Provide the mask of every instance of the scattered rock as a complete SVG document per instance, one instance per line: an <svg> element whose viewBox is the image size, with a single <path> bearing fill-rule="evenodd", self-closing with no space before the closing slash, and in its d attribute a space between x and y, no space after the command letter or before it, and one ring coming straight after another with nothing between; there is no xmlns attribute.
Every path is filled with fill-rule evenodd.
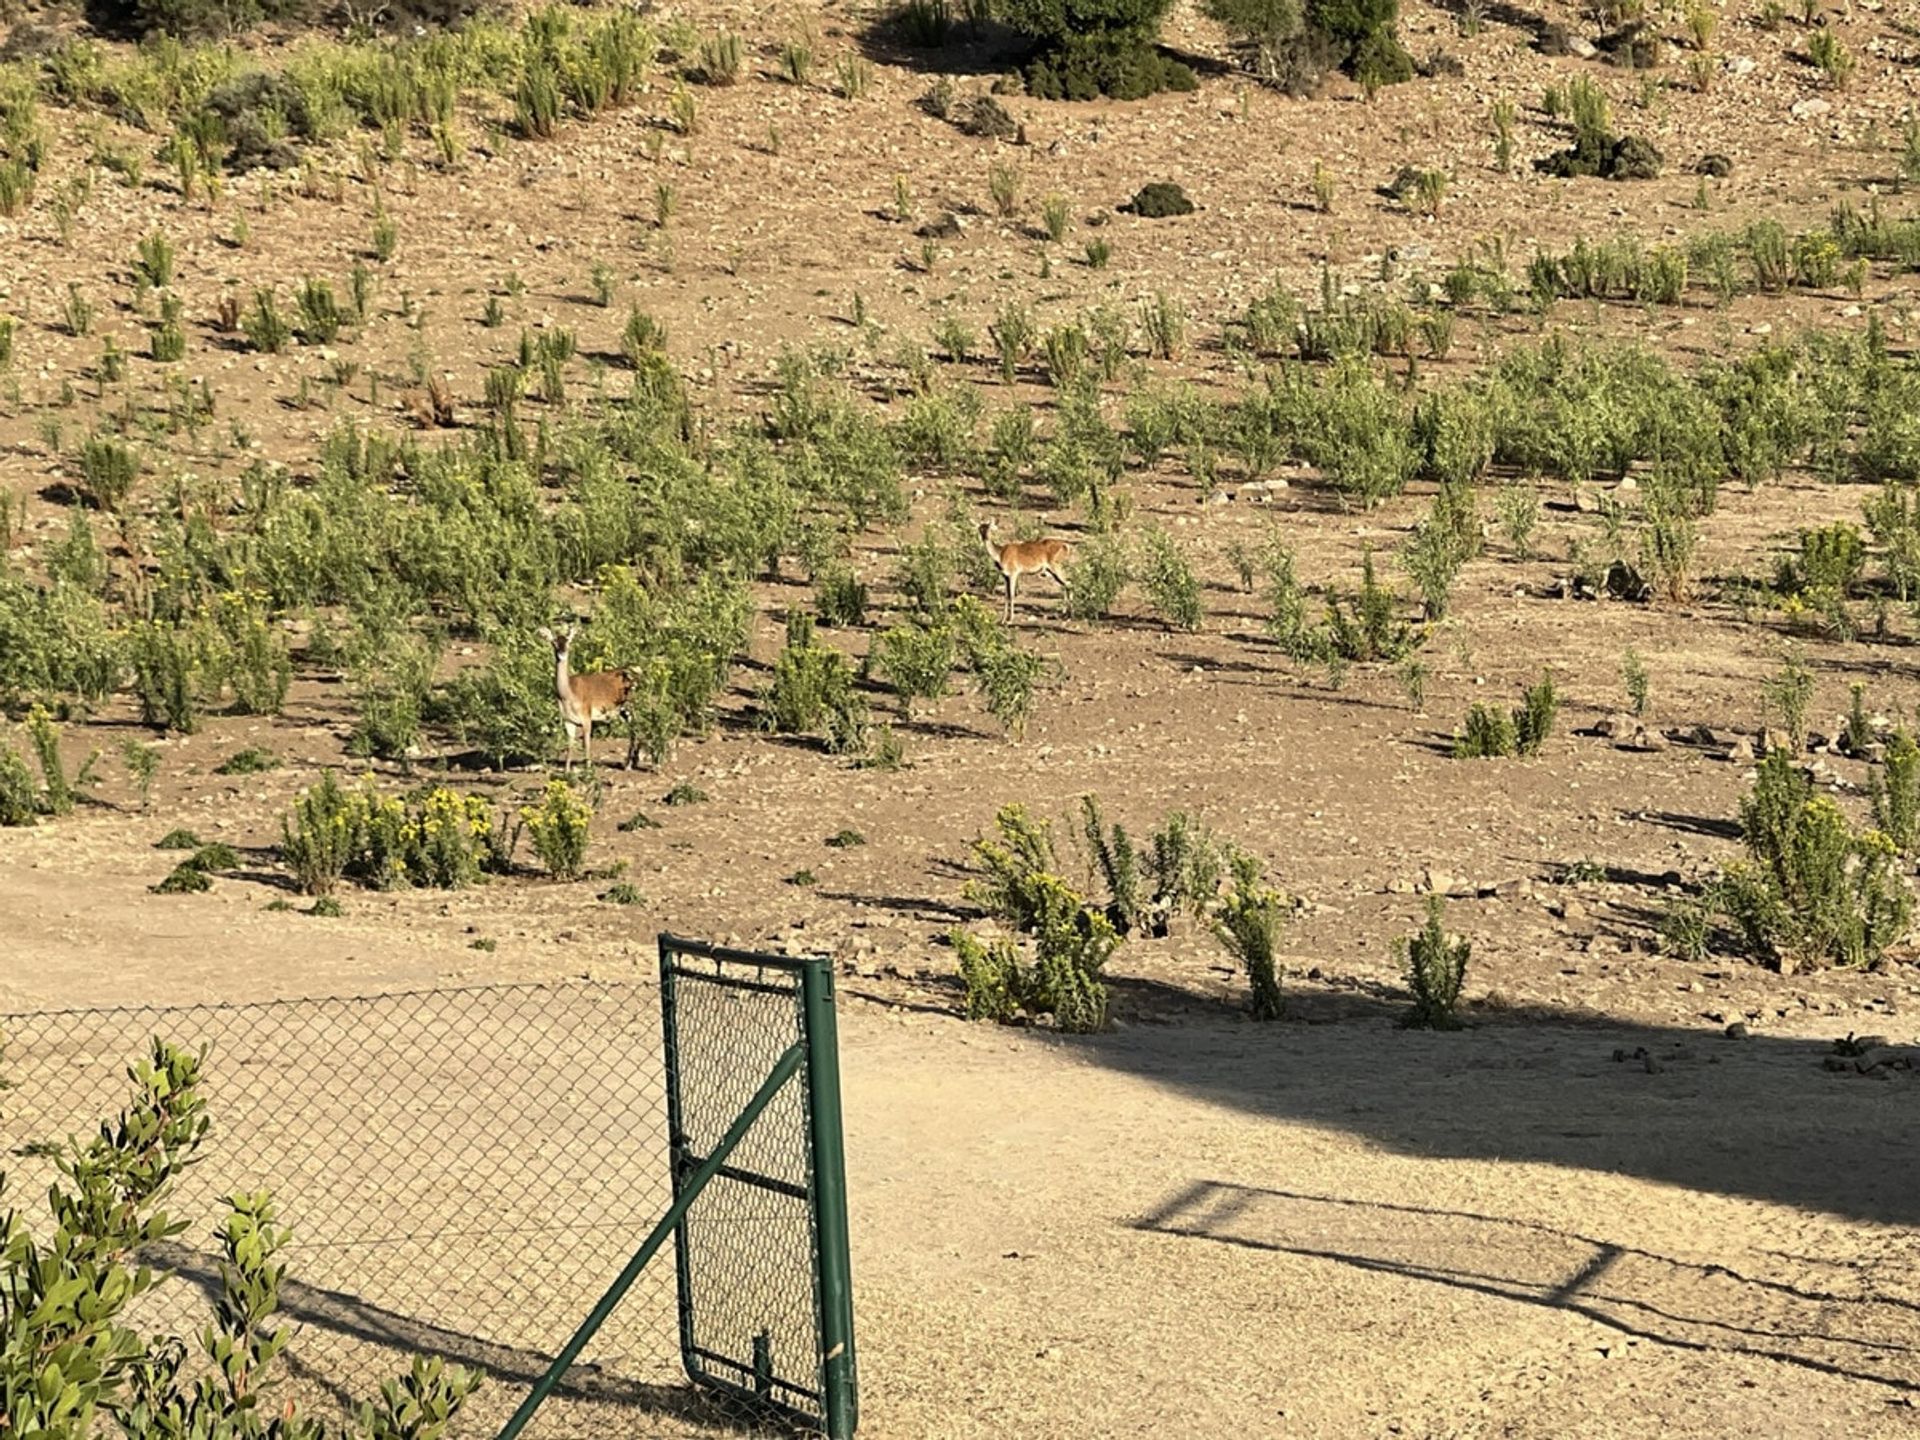
<svg viewBox="0 0 1920 1440"><path fill-rule="evenodd" d="M989 94L973 97L962 107L955 122L964 133L981 138L1010 140L1017 137L1020 127L1003 105Z"/></svg>
<svg viewBox="0 0 1920 1440"><path fill-rule="evenodd" d="M1705 154L1696 164L1695 170L1698 174L1715 178L1727 178L1731 176L1733 168L1732 160L1724 154L1716 152Z"/></svg>
<svg viewBox="0 0 1920 1440"><path fill-rule="evenodd" d="M1832 107L1829 101L1819 97L1808 97L1793 104L1790 108L1790 116L1797 120L1815 119L1824 116L1830 112Z"/></svg>
<svg viewBox="0 0 1920 1440"><path fill-rule="evenodd" d="M1608 569L1604 583L1604 591L1611 598L1635 602L1645 602L1651 598L1651 586L1636 568L1623 561L1615 561Z"/></svg>
<svg viewBox="0 0 1920 1440"><path fill-rule="evenodd" d="M1599 54L1598 46L1584 37L1569 35L1565 41L1565 53L1578 58L1593 59Z"/></svg>
<svg viewBox="0 0 1920 1440"><path fill-rule="evenodd" d="M1634 738L1636 747L1646 751L1658 753L1667 751L1670 747L1670 743L1666 735L1658 729L1643 726L1638 729Z"/></svg>
<svg viewBox="0 0 1920 1440"><path fill-rule="evenodd" d="M1791 754L1797 753L1797 749L1788 733L1774 727L1766 727L1759 735L1756 749L1761 754L1780 752Z"/></svg>
<svg viewBox="0 0 1920 1440"><path fill-rule="evenodd" d="M915 234L922 238L940 240L950 240L958 238L965 228L965 222L956 212L946 211L916 229Z"/></svg>
<svg viewBox="0 0 1920 1440"><path fill-rule="evenodd" d="M1728 74L1736 78L1746 77L1756 69L1756 62L1750 57L1742 55L1728 55L1723 62L1724 67Z"/></svg>
<svg viewBox="0 0 1920 1440"><path fill-rule="evenodd" d="M1749 1038L1750 1034L1749 1026L1743 1022L1734 1022L1727 1025L1724 1033L1728 1038L1739 1039Z"/></svg>
<svg viewBox="0 0 1920 1440"><path fill-rule="evenodd" d="M1745 737L1738 737L1730 743L1723 757L1727 761L1735 763L1751 763L1756 757L1755 747L1752 742Z"/></svg>

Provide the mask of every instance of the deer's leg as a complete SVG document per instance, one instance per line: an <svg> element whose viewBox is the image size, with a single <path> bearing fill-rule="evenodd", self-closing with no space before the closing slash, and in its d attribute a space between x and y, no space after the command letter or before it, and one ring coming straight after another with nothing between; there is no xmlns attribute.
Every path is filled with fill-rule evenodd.
<svg viewBox="0 0 1920 1440"><path fill-rule="evenodd" d="M583 727L583 734L585 763L590 775L592 771L591 744L593 729L593 719L590 713Z"/></svg>
<svg viewBox="0 0 1920 1440"><path fill-rule="evenodd" d="M1006 575L1007 611L1006 617L1007 623L1011 624L1014 620L1014 605L1016 585L1016 577L1014 572L1008 571Z"/></svg>
<svg viewBox="0 0 1920 1440"><path fill-rule="evenodd" d="M578 735L578 726L570 721L563 721L563 728L565 732L567 744L566 755L566 768L570 773L573 763L573 753Z"/></svg>

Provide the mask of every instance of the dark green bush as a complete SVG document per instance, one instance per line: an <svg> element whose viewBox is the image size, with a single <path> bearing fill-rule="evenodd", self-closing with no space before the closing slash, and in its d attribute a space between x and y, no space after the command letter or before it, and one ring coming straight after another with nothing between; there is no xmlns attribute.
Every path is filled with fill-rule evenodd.
<svg viewBox="0 0 1920 1440"><path fill-rule="evenodd" d="M1154 182L1142 187L1133 197L1128 206L1131 212L1143 218L1160 218L1192 214L1196 208L1181 186L1171 182Z"/></svg>
<svg viewBox="0 0 1920 1440"><path fill-rule="evenodd" d="M1397 0L1308 0L1307 25L1333 44L1340 69L1369 89L1412 79L1415 67L1397 35Z"/></svg>
<svg viewBox="0 0 1920 1440"><path fill-rule="evenodd" d="M1090 100L1105 95L1120 99L1136 99L1163 90L1194 90L1198 83L1191 69L1155 48L1159 24L1171 6L1171 0L1000 0L997 16L1014 30L1038 43L1039 51L1026 70L1028 92L1042 99Z"/></svg>
<svg viewBox="0 0 1920 1440"><path fill-rule="evenodd" d="M1439 895L1429 896L1425 926L1416 935L1395 942L1394 952L1407 977L1415 1002L1401 1023L1408 1028L1458 1029L1460 1024L1456 1012L1470 955L1470 944L1466 939L1447 935L1443 927L1444 902Z"/></svg>

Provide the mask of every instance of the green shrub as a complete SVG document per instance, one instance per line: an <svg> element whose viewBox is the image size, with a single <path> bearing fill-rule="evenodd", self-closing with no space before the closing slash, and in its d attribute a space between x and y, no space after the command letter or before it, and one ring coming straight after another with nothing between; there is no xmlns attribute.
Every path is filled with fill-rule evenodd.
<svg viewBox="0 0 1920 1440"><path fill-rule="evenodd" d="M1116 534L1093 535L1076 547L1065 585L1064 602L1068 615L1075 619L1093 621L1108 617L1132 575L1132 560L1127 546Z"/></svg>
<svg viewBox="0 0 1920 1440"><path fill-rule="evenodd" d="M1332 42L1341 68L1369 91L1384 85L1404 82L1414 77L1414 65L1397 34L1397 0L1308 0L1307 17L1312 29Z"/></svg>
<svg viewBox="0 0 1920 1440"><path fill-rule="evenodd" d="M1463 730L1456 735L1453 750L1455 758L1492 758L1538 754L1553 731L1559 702L1550 674L1543 673L1540 682L1524 691L1521 707L1510 712L1477 701L1470 709Z"/></svg>
<svg viewBox="0 0 1920 1440"><path fill-rule="evenodd" d="M130 497L142 467L141 454L127 443L96 434L85 441L79 456L83 494L89 504L100 510L117 513Z"/></svg>
<svg viewBox="0 0 1920 1440"><path fill-rule="evenodd" d="M1399 617L1399 596L1378 581L1371 550L1363 555L1362 585L1348 601L1332 594L1328 595L1326 621L1311 648L1351 662L1398 662L1425 638Z"/></svg>
<svg viewBox="0 0 1920 1440"><path fill-rule="evenodd" d="M946 695L955 659L955 637L949 625L911 622L890 628L875 639L871 663L899 695L903 713L910 713L914 700L935 701Z"/></svg>
<svg viewBox="0 0 1920 1440"><path fill-rule="evenodd" d="M1884 772L1873 775L1868 786L1874 823L1903 853L1912 854L1920 844L1920 748L1905 730L1896 730L1887 739Z"/></svg>
<svg viewBox="0 0 1920 1440"><path fill-rule="evenodd" d="M59 731L46 711L36 706L29 714L26 723L27 734L41 773L43 789L38 803L47 814L61 816L72 813L75 802L73 786L68 778L59 751Z"/></svg>
<svg viewBox="0 0 1920 1440"><path fill-rule="evenodd" d="M212 882L206 871L189 863L179 864L160 881L149 888L152 893L163 894L205 893L212 888Z"/></svg>
<svg viewBox="0 0 1920 1440"><path fill-rule="evenodd" d="M1204 609L1198 580L1187 555L1170 533L1156 525L1146 532L1141 579L1153 609L1172 626L1192 632L1200 629L1204 619Z"/></svg>
<svg viewBox="0 0 1920 1440"><path fill-rule="evenodd" d="M1538 754L1551 734L1557 717L1559 701L1550 673L1543 672L1540 681L1523 692L1522 707L1513 713L1513 726L1517 753L1528 756Z"/></svg>
<svg viewBox="0 0 1920 1440"><path fill-rule="evenodd" d="M1066 888L1053 872L1056 862L1049 823L1032 818L1024 805L1012 804L998 810L995 820L998 839L978 838L971 846L973 857L987 878L967 885L968 898L1016 929L1030 933L1037 931Z"/></svg>
<svg viewBox="0 0 1920 1440"><path fill-rule="evenodd" d="M815 608L820 624L834 628L864 625L869 599L868 587L847 564L836 562L822 567L815 578Z"/></svg>
<svg viewBox="0 0 1920 1440"><path fill-rule="evenodd" d="M1401 1023L1408 1028L1457 1029L1460 1024L1456 1012L1470 955L1470 943L1463 937L1449 937L1443 929L1444 901L1437 894L1428 898L1425 926L1416 935L1394 942L1395 959L1407 975L1414 1004Z"/></svg>
<svg viewBox="0 0 1920 1440"><path fill-rule="evenodd" d="M238 870L242 862L240 855L231 845L218 842L199 847L182 866L204 873Z"/></svg>
<svg viewBox="0 0 1920 1440"><path fill-rule="evenodd" d="M39 794L31 773L24 761L10 746L0 746L0 827L22 827L36 824L40 812Z"/></svg>
<svg viewBox="0 0 1920 1440"><path fill-rule="evenodd" d="M832 749L843 751L864 735L864 704L855 693L853 666L839 650L814 643L812 622L802 611L789 612L787 643L775 665L772 679L762 700L762 723L777 733L802 734L825 730Z"/></svg>
<svg viewBox="0 0 1920 1440"><path fill-rule="evenodd" d="M100 1121L90 1138L51 1145L57 1177L46 1191L52 1230L43 1240L23 1215L11 1213L0 1288L0 1373L7 1374L9 1430L50 1439L94 1434L104 1416L116 1416L124 1433L156 1440L160 1436L291 1437L315 1440L333 1428L278 1392L273 1364L293 1334L277 1317L289 1235L266 1191L230 1193L220 1225L209 1320L198 1336L201 1353L190 1363L188 1340L124 1324L128 1309L162 1278L143 1262L150 1247L186 1228L161 1209L178 1179L194 1162L210 1127L202 1086L204 1057L155 1038L143 1058L127 1069L133 1094L118 1116ZM376 1440L436 1440L479 1380L459 1367L415 1360L411 1374L385 1383L378 1401L359 1405L354 1433Z"/></svg>
<svg viewBox="0 0 1920 1440"><path fill-rule="evenodd" d="M128 655L144 724L189 735L198 730L202 708L211 692L217 690L219 659L214 638L202 626L170 625L150 620L135 627L130 635Z"/></svg>
<svg viewBox="0 0 1920 1440"><path fill-rule="evenodd" d="M316 896L330 895L358 850L360 836L352 800L329 770L318 784L304 791L295 802L292 814L282 822L281 860L291 871L300 893Z"/></svg>
<svg viewBox="0 0 1920 1440"><path fill-rule="evenodd" d="M1911 892L1899 871L1897 843L1879 830L1852 828L1833 799L1812 794L1812 786L1789 755L1776 751L1762 759L1754 790L1741 804L1741 828L1750 859L1727 870L1718 901L1751 953L1785 972L1822 964L1862 967L1875 962L1906 933L1912 910Z"/></svg>
<svg viewBox="0 0 1920 1440"><path fill-rule="evenodd" d="M1798 653L1790 652L1784 656L1781 669L1763 683L1763 697L1769 714L1778 718L1795 751L1804 748L1807 729L1806 721L1816 684L1812 671Z"/></svg>
<svg viewBox="0 0 1920 1440"><path fill-rule="evenodd" d="M987 709L1016 738L1022 736L1032 709L1034 692L1049 663L1042 656L1020 649L1004 625L973 596L964 596L955 606L957 635L967 664Z"/></svg>
<svg viewBox="0 0 1920 1440"><path fill-rule="evenodd" d="M1463 730L1455 736L1452 754L1457 758L1501 758L1515 755L1517 748L1517 738L1512 715L1501 707L1475 702L1468 713Z"/></svg>
<svg viewBox="0 0 1920 1440"><path fill-rule="evenodd" d="M965 1018L975 1021L988 1020L1004 1023L1015 1019L1031 986L1017 947L1012 941L1000 938L986 945L964 930L956 928L948 936L955 951L965 991Z"/></svg>
<svg viewBox="0 0 1920 1440"><path fill-rule="evenodd" d="M258 351L270 354L278 354L285 350L292 338L292 328L279 308L277 296L271 288L260 288L255 291L252 306L242 320L242 330L251 346Z"/></svg>
<svg viewBox="0 0 1920 1440"><path fill-rule="evenodd" d="M1220 906L1214 925L1215 936L1248 974L1251 991L1251 1010L1257 1020L1279 1019L1284 1012L1280 967L1276 954L1279 939L1293 906L1285 894L1264 885L1260 862L1250 854L1236 850L1231 857L1232 887Z"/></svg>
<svg viewBox="0 0 1920 1440"><path fill-rule="evenodd" d="M588 844L592 807L567 781L556 778L548 781L538 803L522 807L519 814L527 829L533 851L552 878L559 880L575 880L583 873Z"/></svg>
<svg viewBox="0 0 1920 1440"><path fill-rule="evenodd" d="M177 828L168 833L155 843L154 848L164 850L198 850L203 843L193 831L183 828Z"/></svg>

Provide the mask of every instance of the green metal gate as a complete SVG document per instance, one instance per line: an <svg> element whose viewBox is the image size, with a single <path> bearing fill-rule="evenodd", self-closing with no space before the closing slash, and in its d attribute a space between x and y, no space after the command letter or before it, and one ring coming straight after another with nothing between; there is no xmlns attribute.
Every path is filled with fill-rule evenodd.
<svg viewBox="0 0 1920 1440"><path fill-rule="evenodd" d="M748 1423L797 1425L843 1440L857 1427L857 1395L833 974L828 960L759 955L662 934L659 948L672 1204L500 1433L499 1440L517 1437L669 1237L673 1237L681 1356L688 1378Z"/></svg>

